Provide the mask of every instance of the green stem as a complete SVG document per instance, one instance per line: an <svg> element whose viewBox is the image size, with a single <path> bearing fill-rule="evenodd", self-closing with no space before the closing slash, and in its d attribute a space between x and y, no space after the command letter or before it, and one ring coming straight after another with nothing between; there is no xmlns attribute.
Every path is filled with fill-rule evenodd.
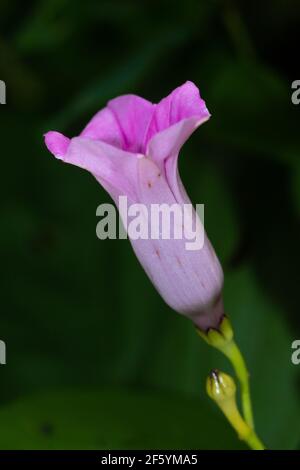
<svg viewBox="0 0 300 470"><path fill-rule="evenodd" d="M199 336L207 342L211 346L219 350L228 358L232 365L236 375L240 383L241 393L241 398L243 413L243 417L240 415L240 420L236 417L236 423L235 430L240 426L237 423L243 421L246 432L238 431L240 438L247 442L250 448L259 450L264 448L263 444L257 436L254 430L254 423L251 400L249 382L249 375L245 361L239 348L234 340L233 328L227 316L224 316L218 328L211 328L206 331L204 331L197 329Z"/></svg>
<svg viewBox="0 0 300 470"><path fill-rule="evenodd" d="M235 429L240 439L244 441L251 449L256 450L264 450L265 448L263 444L258 437L253 429L244 421L237 408L235 403L233 407L232 404L227 408L219 405L221 409L234 429Z"/></svg>
<svg viewBox="0 0 300 470"><path fill-rule="evenodd" d="M245 441L251 449L256 450L265 450L265 447L258 437L253 430L252 432Z"/></svg>
<svg viewBox="0 0 300 470"><path fill-rule="evenodd" d="M254 428L254 422L252 408L250 393L249 380L249 374L243 357L237 345L233 339L225 345L222 351L231 362L238 378L241 386L241 398L244 417L246 422L252 430Z"/></svg>

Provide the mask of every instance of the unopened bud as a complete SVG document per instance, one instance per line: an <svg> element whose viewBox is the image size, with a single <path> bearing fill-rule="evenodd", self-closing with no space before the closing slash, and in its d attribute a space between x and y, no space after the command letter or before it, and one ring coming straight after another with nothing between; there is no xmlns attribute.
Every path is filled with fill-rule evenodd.
<svg viewBox="0 0 300 470"><path fill-rule="evenodd" d="M207 392L210 398L219 403L219 402L230 399L235 398L236 390L236 386L234 380L228 375L223 372L218 371L217 369L213 369L207 379L206 386Z"/></svg>
<svg viewBox="0 0 300 470"><path fill-rule="evenodd" d="M236 402L236 386L232 377L214 368L207 379L206 385L206 389L209 396L218 406L236 431L241 439L247 440L251 433L251 429L245 422L239 413Z"/></svg>

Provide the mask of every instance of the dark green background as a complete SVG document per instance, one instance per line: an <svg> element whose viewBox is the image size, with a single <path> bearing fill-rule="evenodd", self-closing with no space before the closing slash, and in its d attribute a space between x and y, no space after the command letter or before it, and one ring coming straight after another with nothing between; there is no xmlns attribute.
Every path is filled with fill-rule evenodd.
<svg viewBox="0 0 300 470"><path fill-rule="evenodd" d="M213 117L194 134L182 151L179 168L185 185L194 202L204 202L206 229L223 264L225 275L225 307L235 326L236 336L250 367L257 430L269 448L297 448L300 444L299 366L291 365L291 342L299 337L299 278L300 150L299 127L300 108L291 104L291 82L299 78L299 54L296 49L300 16L299 1L238 2L186 0L182 2L150 1L96 1L52 0L30 1L0 0L0 78L7 83L7 104L0 107L1 157L1 266L2 270L0 336L7 344L7 365L0 367L0 448L201 448L244 448L220 413L205 395L204 385L210 367L231 371L227 361L200 341L189 321L171 311L159 297L139 265L127 241L99 241L95 234L97 205L111 199L88 173L56 161L44 148L42 134L53 128L72 136L78 134L88 120L109 99L124 93L136 93L156 102L189 78L198 85Z"/></svg>

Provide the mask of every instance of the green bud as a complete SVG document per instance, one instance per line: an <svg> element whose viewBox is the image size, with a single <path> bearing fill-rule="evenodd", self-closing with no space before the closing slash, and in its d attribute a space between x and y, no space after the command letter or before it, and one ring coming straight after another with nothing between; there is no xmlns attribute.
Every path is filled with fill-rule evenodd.
<svg viewBox="0 0 300 470"><path fill-rule="evenodd" d="M223 372L218 371L217 369L213 369L207 379L206 385L206 389L208 394L210 398L219 403L219 402L230 399L235 398L236 390L236 386L234 380L228 375Z"/></svg>
<svg viewBox="0 0 300 470"><path fill-rule="evenodd" d="M244 421L238 410L236 400L236 386L234 380L228 375L214 368L207 379L206 386L207 392L210 398L216 403L238 434L241 439L246 440L251 436L252 430Z"/></svg>

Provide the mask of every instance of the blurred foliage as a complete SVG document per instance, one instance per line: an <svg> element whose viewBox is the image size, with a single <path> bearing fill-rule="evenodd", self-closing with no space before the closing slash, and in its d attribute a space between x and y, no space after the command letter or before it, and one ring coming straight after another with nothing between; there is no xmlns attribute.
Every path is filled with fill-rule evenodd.
<svg viewBox="0 0 300 470"><path fill-rule="evenodd" d="M221 449L236 446L242 449L244 445L237 443L234 433L220 415L216 415L204 406L199 405L197 399L178 399L169 394L159 394L152 392L138 394L130 390L119 388L118 390L101 388L90 391L83 391L70 389L44 394L30 398L9 406L0 413L2 425L6 427L6 433L1 435L0 446L7 449L31 449L33 444L35 449L81 449L136 449L167 449L174 448L195 449L201 448L212 449L217 445ZM203 419L208 425L205 433L199 434L199 428ZM219 434L215 435L215 428L219 429Z"/></svg>
<svg viewBox="0 0 300 470"><path fill-rule="evenodd" d="M110 198L88 174L54 161L43 146L42 133L52 128L75 136L91 116L111 98L122 93L137 93L155 102L189 78L198 85L213 117L195 133L182 151L180 163L183 181L194 202L205 202L205 222L208 233L222 261L225 273L225 305L234 322L237 337L248 361L251 374L255 413L259 433L269 448L296 448L300 446L299 423L300 418L299 367L290 364L291 342L300 336L298 308L300 175L299 109L291 103L291 82L296 79L296 50L300 13L297 0L255 2L186 0L182 2L121 0L115 1L44 0L23 2L2 0L0 7L0 78L7 83L7 105L0 107L2 170L1 256L2 264L0 336L7 344L7 365L1 367L0 448L240 448L240 442L204 393L205 378L211 366L229 370L226 360L200 342L188 320L169 311L144 275L127 241L100 241L95 237L96 207Z"/></svg>

